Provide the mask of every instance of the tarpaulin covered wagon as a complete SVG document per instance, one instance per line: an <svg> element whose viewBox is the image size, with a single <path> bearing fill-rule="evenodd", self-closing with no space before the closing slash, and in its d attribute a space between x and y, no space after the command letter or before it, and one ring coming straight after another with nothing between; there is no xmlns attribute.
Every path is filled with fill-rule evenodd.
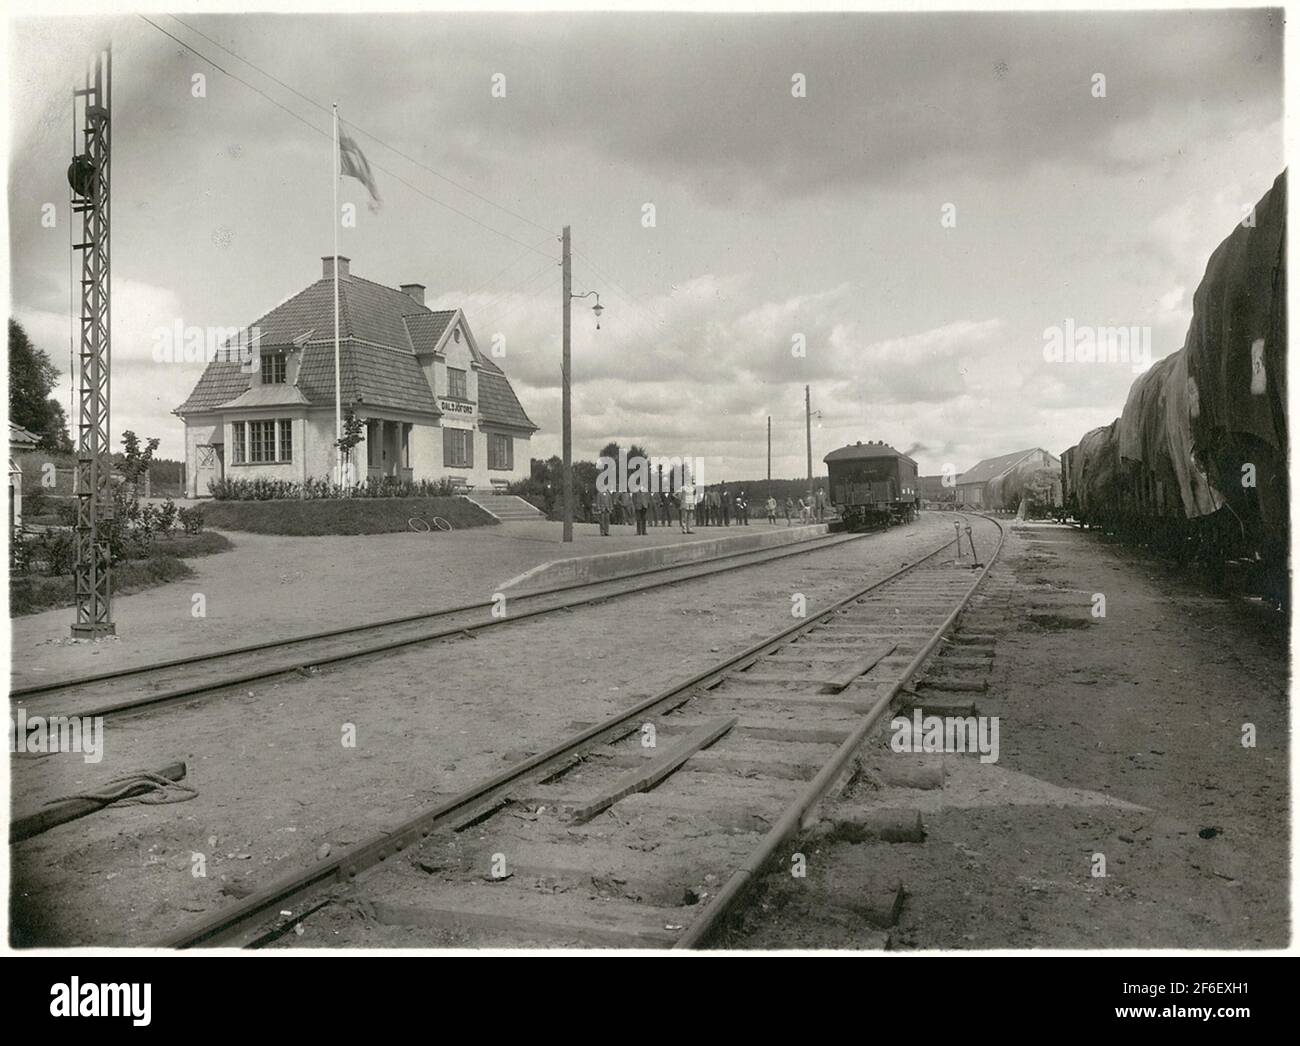
<svg viewBox="0 0 1300 1046"><path fill-rule="evenodd" d="M1131 384L1122 415L1112 425L1093 430L1062 456L1062 480L1068 510L1079 520L1188 556L1221 563L1233 558L1259 562L1270 587L1285 592L1289 543L1288 434L1286 410L1286 172L1212 254L1193 301L1193 316L1183 347L1155 364Z"/></svg>

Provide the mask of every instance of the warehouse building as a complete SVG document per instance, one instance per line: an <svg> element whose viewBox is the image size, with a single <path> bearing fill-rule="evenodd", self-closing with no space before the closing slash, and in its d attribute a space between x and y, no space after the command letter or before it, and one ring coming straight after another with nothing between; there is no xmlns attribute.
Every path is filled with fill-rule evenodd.
<svg viewBox="0 0 1300 1046"><path fill-rule="evenodd" d="M350 259L338 256L341 403L364 422L364 441L352 454L352 480L387 476L417 481L448 478L467 489L490 490L528 476L530 437L537 429L524 410L501 368L479 349L461 309L434 311L424 305L425 286L415 283L390 288L350 274ZM185 423L187 495L205 497L214 478L268 478L299 482L333 477L335 459L334 256L326 256L321 278L267 313L212 359L186 401L174 411Z"/></svg>
<svg viewBox="0 0 1300 1046"><path fill-rule="evenodd" d="M962 507L992 509L1015 509L1028 478L1041 469L1054 470L1059 501L1060 460L1041 448L1031 448L981 461L956 479L956 504Z"/></svg>

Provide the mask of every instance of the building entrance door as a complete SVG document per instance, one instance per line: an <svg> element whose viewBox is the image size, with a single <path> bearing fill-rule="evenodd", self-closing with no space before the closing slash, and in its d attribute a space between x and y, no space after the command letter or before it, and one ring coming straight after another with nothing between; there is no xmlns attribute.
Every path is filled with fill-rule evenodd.
<svg viewBox="0 0 1300 1046"><path fill-rule="evenodd" d="M224 444L201 445L196 448L196 464L194 482L190 493L194 498L210 495L209 483L224 478Z"/></svg>

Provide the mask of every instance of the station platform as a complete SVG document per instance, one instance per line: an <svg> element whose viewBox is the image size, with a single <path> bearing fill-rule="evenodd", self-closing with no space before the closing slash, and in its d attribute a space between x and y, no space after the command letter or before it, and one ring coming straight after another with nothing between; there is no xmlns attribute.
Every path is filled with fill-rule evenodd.
<svg viewBox="0 0 1300 1046"><path fill-rule="evenodd" d="M591 582L622 577L655 567L685 565L732 554L812 540L830 532L828 524L792 525L764 523L725 527L697 527L685 534L677 526L648 527L645 535L636 536L634 527L612 527L610 536L601 536L597 525L575 524L574 543L560 544L560 534L538 530L538 539L575 553L540 563L503 583L502 591L528 591L577 582ZM521 539L532 540L530 528L548 527L559 531L559 524L512 523L501 526L519 529ZM579 536L579 526L590 531Z"/></svg>

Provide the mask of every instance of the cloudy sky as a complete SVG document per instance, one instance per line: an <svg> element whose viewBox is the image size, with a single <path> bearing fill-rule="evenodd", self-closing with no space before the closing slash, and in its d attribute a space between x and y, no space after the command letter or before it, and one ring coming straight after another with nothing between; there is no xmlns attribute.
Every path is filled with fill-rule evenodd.
<svg viewBox="0 0 1300 1046"><path fill-rule="evenodd" d="M154 363L150 352L157 327L245 325L316 278L331 246L330 141L328 103L335 101L376 171L384 206L371 214L358 183L345 179L342 200L358 203L358 227L340 233L354 273L387 284L424 282L434 306L462 306L481 345L504 333L506 370L535 422L534 457L559 451L559 227L573 226L575 290L598 289L607 308L599 332L581 302L574 308L575 453L591 457L606 440L638 441L657 453L703 456L717 479L764 474L766 418L772 416L775 476L803 474L803 387L812 386L814 457L859 438L912 448L926 474L1036 444L1058 452L1121 410L1133 367L1045 362L1044 329L1065 324L1149 327L1154 359L1181 348L1195 289L1211 251L1283 168L1281 13L1242 11L1141 14L254 16L150 15L157 24L280 103L223 74L138 17L11 23L9 188L13 313L65 370L68 356L67 164L71 135L70 86L97 39L114 43L114 427L162 437L164 454L181 457L183 428L170 411L184 399L202 365ZM41 227L44 202L59 205L59 228ZM192 97L193 74L206 75L206 98Z"/></svg>

